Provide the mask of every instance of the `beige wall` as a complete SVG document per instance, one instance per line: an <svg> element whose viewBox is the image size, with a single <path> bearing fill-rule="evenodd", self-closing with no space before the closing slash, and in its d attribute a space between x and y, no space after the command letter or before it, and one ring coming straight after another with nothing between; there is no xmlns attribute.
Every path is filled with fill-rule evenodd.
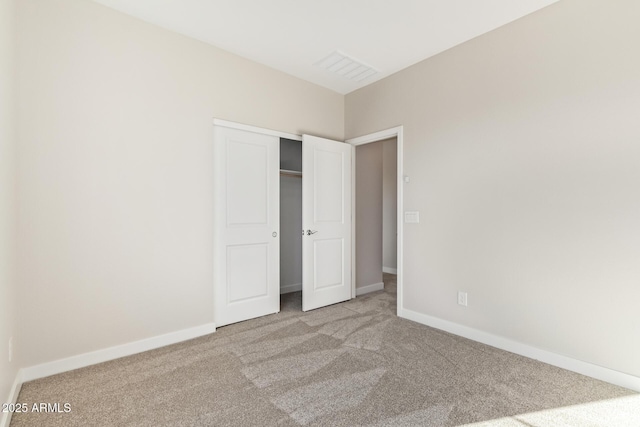
<svg viewBox="0 0 640 427"><path fill-rule="evenodd" d="M8 363L8 344L10 337L14 337L14 349L19 345L17 330L17 295L16 268L16 156L17 138L15 128L15 117L16 95L14 88L15 68L14 30L15 26L15 0L0 0L0 403L6 402L21 362L15 356L12 363ZM0 420L6 415L0 412Z"/></svg>
<svg viewBox="0 0 640 427"><path fill-rule="evenodd" d="M213 322L212 255L212 121L215 117L293 133L308 133L336 139L343 138L344 96L249 61L210 46L142 22L89 1L69 0L21 0L18 5L19 93L19 210L19 277L24 305L21 315L25 367Z"/></svg>
<svg viewBox="0 0 640 427"><path fill-rule="evenodd" d="M346 136L350 138L404 124L404 173L412 179L404 188L404 209L420 211L420 222L404 234L404 308L640 377L640 329L637 316L640 297L640 119L640 2L629 0L607 2L592 0L565 0L346 96ZM466 308L456 305L456 291L468 291L469 304Z"/></svg>
<svg viewBox="0 0 640 427"><path fill-rule="evenodd" d="M383 147L381 142L362 145L356 147L356 230L356 288L378 284L382 282L382 186Z"/></svg>
<svg viewBox="0 0 640 427"><path fill-rule="evenodd" d="M383 234L382 238L383 250L382 266L386 268L396 269L397 265L397 139L393 138L381 142L382 146L383 170L383 194L382 196Z"/></svg>

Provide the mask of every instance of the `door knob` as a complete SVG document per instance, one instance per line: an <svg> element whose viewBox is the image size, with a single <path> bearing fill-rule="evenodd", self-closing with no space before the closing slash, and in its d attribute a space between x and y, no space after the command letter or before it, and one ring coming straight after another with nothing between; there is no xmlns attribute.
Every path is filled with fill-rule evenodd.
<svg viewBox="0 0 640 427"><path fill-rule="evenodd" d="M307 230L307 235L311 235L316 233L319 231L315 230Z"/></svg>
<svg viewBox="0 0 640 427"><path fill-rule="evenodd" d="M272 234L272 237L275 237L273 238L277 237L277 232L274 231Z"/></svg>

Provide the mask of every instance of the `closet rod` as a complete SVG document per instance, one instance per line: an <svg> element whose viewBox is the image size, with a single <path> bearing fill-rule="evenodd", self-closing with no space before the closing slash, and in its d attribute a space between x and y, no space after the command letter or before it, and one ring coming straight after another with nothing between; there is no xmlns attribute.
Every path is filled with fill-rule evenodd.
<svg viewBox="0 0 640 427"><path fill-rule="evenodd" d="M288 176L300 178L302 177L302 172L298 171L288 170L280 170L280 175L283 176Z"/></svg>

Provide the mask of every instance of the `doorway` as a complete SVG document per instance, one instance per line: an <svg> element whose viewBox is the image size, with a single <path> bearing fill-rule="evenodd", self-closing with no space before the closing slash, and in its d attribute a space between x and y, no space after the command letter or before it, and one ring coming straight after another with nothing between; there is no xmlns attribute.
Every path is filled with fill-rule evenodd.
<svg viewBox="0 0 640 427"><path fill-rule="evenodd" d="M385 282L393 282L397 283L397 315L401 315L403 304L403 250L403 188L404 184L403 167L403 127L393 128L345 141L355 147L353 168L354 195L353 204L356 208L353 227L353 255L354 265L352 282L353 286L352 295L356 296L383 289ZM389 190L395 185L395 192Z"/></svg>

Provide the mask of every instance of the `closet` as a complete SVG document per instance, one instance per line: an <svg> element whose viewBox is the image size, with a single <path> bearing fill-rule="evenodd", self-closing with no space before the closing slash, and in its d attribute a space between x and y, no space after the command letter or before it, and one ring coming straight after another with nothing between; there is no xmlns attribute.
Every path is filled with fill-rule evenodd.
<svg viewBox="0 0 640 427"><path fill-rule="evenodd" d="M304 312L352 298L352 182L351 163L353 147L344 143L308 135L299 136L215 119L214 124L214 226L213 247L214 317L216 325L220 326L278 312L281 293L302 288L302 303Z"/></svg>
<svg viewBox="0 0 640 427"><path fill-rule="evenodd" d="M302 167L302 141L280 138L280 294L302 291Z"/></svg>

